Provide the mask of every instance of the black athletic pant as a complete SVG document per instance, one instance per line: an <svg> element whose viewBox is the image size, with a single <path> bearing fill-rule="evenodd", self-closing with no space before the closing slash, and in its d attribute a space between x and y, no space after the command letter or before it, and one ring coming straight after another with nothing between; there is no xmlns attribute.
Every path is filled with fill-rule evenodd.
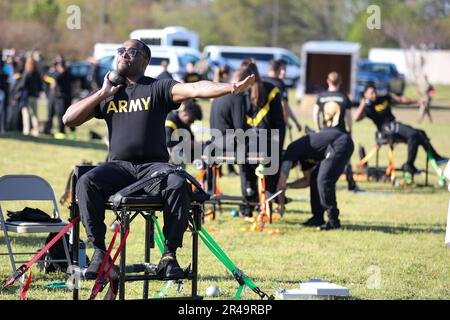
<svg viewBox="0 0 450 320"><path fill-rule="evenodd" d="M339 215L339 210L337 206L336 195L336 183L343 172L345 167L348 163L354 150L354 145L350 135L343 135L334 141L328 148L326 152L327 157L318 164L312 171L310 185L310 193L311 209L314 216L318 219L323 219L323 213L327 211L329 219L337 219Z"/></svg>
<svg viewBox="0 0 450 320"><path fill-rule="evenodd" d="M258 165L247 164L245 165L240 165L240 171L241 189L242 195L246 201L254 203L259 203L258 184L258 179L255 173L255 171ZM242 206L241 209L242 214L246 216L250 216L253 214L254 206Z"/></svg>
<svg viewBox="0 0 450 320"><path fill-rule="evenodd" d="M104 222L105 218L105 203L109 197L122 189L147 176L173 168L170 164L162 163L133 164L129 162L117 161L104 163L81 177L76 186L81 218L89 239L97 249L106 250L105 242L106 226ZM145 188L145 193L161 196L164 202L164 224L163 233L166 239L165 246L171 250L182 246L183 235L188 225L188 213L191 191L190 186L185 179L175 174L171 175Z"/></svg>
<svg viewBox="0 0 450 320"><path fill-rule="evenodd" d="M394 138L398 138L407 140L408 148L408 156L406 164L410 168L414 168L414 163L417 156L418 148L421 145L426 151L431 153L434 158L440 158L439 154L435 150L430 143L429 139L424 131L422 130L415 129L410 126L403 124L399 122L392 122L383 126L382 131L385 134L390 135L394 134Z"/></svg>
<svg viewBox="0 0 450 320"><path fill-rule="evenodd" d="M276 193L278 190L277 191L278 182L280 174L280 170L282 161L282 155L286 131L287 130L283 129L281 130L280 131L280 143L279 143L277 152L278 152L279 165L277 169L277 173L273 175L267 176L266 177L266 188L267 190L271 195Z"/></svg>
<svg viewBox="0 0 450 320"><path fill-rule="evenodd" d="M56 97L54 98L55 108L57 112L59 127L59 132L61 133L65 133L65 125L63 122L63 117L68 108L70 107L71 103L71 99L67 98ZM75 128L70 128L71 132L75 131Z"/></svg>
<svg viewBox="0 0 450 320"><path fill-rule="evenodd" d="M48 96L47 107L47 121L45 125L44 132L44 133L49 134L51 134L51 130L53 126L53 118L57 113L55 99L56 98L51 95Z"/></svg>

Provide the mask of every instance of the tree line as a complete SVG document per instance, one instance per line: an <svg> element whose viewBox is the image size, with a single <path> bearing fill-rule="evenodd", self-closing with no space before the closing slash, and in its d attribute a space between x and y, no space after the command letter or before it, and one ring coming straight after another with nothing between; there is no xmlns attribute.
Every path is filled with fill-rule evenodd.
<svg viewBox="0 0 450 320"><path fill-rule="evenodd" d="M13 47L20 50L37 48L49 56L60 52L70 58L85 58L91 53L93 45L98 42L120 42L127 38L131 30L142 28L160 28L171 25L184 26L199 33L202 46L209 44L265 46L278 46L288 48L299 54L302 43L312 40L343 40L359 42L362 46L362 56L366 55L370 47L409 47L450 49L450 0L281 0L78 0L1 0L0 5L0 47L7 48ZM80 7L80 29L70 30L66 27L67 9L71 4ZM372 15L366 11L369 5L377 5L380 9L380 29L367 29L367 21Z"/></svg>

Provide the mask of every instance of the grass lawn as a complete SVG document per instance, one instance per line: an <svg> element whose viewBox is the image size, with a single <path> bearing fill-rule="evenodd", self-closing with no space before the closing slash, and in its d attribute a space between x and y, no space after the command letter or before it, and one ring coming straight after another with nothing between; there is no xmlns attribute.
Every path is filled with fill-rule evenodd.
<svg viewBox="0 0 450 320"><path fill-rule="evenodd" d="M239 231L248 224L240 218L231 218L230 213L232 207L225 208L224 214L214 221L205 223L206 228L235 263L250 276L261 289L273 295L278 288L292 289L298 287L299 283L313 278L327 280L350 288L351 299L450 299L450 250L445 248L444 241L449 193L438 186L436 176L432 171L430 175L432 187L423 188L415 187L407 189L396 188L384 183L360 183L367 193L354 194L347 191L345 181L339 182L337 195L343 228L338 231L324 233L314 230L300 228L299 224L310 217L309 190L291 191L287 194L296 201L288 205L286 217L268 228L279 228L281 235L271 236L264 233L250 234ZM91 128L104 136L106 130L100 121L93 121L78 130L78 141L58 141L48 138L24 138L16 134L0 135L0 174L37 174L48 180L55 190L57 197L63 192L67 177L72 168L84 160L90 160L96 163L105 160L107 149L102 143L88 142L88 133ZM208 286L217 285L222 291L221 299L232 299L237 289L237 283L224 266L220 265L204 245L200 243L199 284L199 293L203 294ZM418 110L398 108L395 112L399 120L426 130L437 150L450 156L450 110L441 109L432 111L436 123L417 124ZM28 299L72 299L69 291L44 288L47 283L68 279L62 274L45 275L34 268L34 278L28 295ZM143 262L143 219L138 219L133 223L128 243L128 262ZM374 143L374 126L368 119L354 126L355 145L364 145L368 151ZM46 236L12 236L16 250L33 250L41 246ZM222 188L226 194L239 195L239 177L224 177L221 181ZM310 114L311 104L305 101L301 107L293 106L303 124L312 124ZM185 248L179 251L179 260L183 266L188 265L191 245L190 234L185 234ZM0 279L6 279L11 273L8 257L0 257ZM127 284L127 298L139 298L142 290L142 284ZM406 146L401 145L396 148L396 164L400 165L406 160ZM87 299L92 282L82 282L81 299ZM17 291L11 291L0 294L0 299L18 299ZM420 149L417 161L417 167L423 167L425 160L424 152ZM155 283L150 285L155 295L164 287L165 283ZM380 151L381 163L387 163L387 146ZM40 108L40 119L46 118L45 105L42 101ZM24 202L15 206L8 204L8 209L19 209L25 207ZM256 295L247 290L247 299L259 299ZM6 250L2 234L0 238L2 253ZM68 218L68 209L64 207L61 211L64 218ZM159 253L155 252L152 259L155 264L159 259ZM424 176L417 176L416 183L424 183ZM109 212L106 223L113 221L113 215ZM208 103L204 103L206 120L208 116ZM358 156L356 151L352 162L357 163ZM208 121L204 120L199 126L208 126ZM450 105L450 99L444 100L442 104ZM88 255L92 254L92 247L88 245ZM189 292L190 285L186 283L185 292ZM300 136L296 131L294 137Z"/></svg>

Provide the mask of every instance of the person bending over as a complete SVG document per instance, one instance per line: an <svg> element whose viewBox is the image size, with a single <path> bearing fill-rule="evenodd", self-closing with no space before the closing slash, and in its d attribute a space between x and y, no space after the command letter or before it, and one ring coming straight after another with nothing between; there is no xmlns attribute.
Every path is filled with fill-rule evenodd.
<svg viewBox="0 0 450 320"><path fill-rule="evenodd" d="M299 139L290 144L284 156L278 186L278 190L293 189L297 189L310 187L310 201L313 217L303 224L303 226L312 227L319 227L320 230L328 230L339 229L341 225L339 218L340 212L337 206L336 193L336 184L351 156L354 150L354 144L349 134L343 132L338 129L326 127L317 133L312 133ZM290 171L298 161L304 176L295 182L287 183ZM284 214L284 193L279 198L281 213ZM326 210L328 214L328 220L326 224L323 215Z"/></svg>

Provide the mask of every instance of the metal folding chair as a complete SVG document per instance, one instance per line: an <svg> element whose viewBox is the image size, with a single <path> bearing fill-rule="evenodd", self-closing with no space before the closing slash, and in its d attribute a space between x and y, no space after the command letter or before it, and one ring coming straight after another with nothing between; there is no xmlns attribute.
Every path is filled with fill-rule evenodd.
<svg viewBox="0 0 450 320"><path fill-rule="evenodd" d="M7 247L9 253L0 253L0 255L9 255L13 273L16 269L16 264L25 263L29 261L16 261L14 256L21 255L35 255L37 252L13 252L9 234L10 232L22 234L37 233L56 233L61 231L67 224L66 222L55 223L39 222L23 222L21 221L7 222L4 217L2 209L1 202L8 201L51 201L53 204L53 210L52 217L56 219L60 217L56 200L53 190L49 183L39 176L31 175L6 175L0 177L0 228L3 232ZM62 260L45 260L46 263L55 262L65 262L71 266L71 260L66 239L62 238L66 259Z"/></svg>

